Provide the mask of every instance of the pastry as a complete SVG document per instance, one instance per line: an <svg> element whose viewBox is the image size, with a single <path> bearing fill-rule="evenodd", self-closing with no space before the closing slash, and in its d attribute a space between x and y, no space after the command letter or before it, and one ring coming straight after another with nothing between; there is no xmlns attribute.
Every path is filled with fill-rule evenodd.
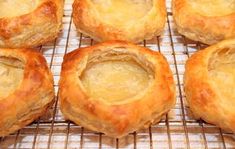
<svg viewBox="0 0 235 149"><path fill-rule="evenodd" d="M14 132L27 125L40 116L45 113L48 108L52 104L54 100L54 96L53 79L52 75L43 56L39 53L29 49L6 49L0 48L0 112L0 137L8 135Z"/></svg>
<svg viewBox="0 0 235 149"><path fill-rule="evenodd" d="M190 39L204 43L210 45L216 43L225 39L235 38L235 0L173 0L172 3L173 12L173 16L178 32Z"/></svg>
<svg viewBox="0 0 235 149"><path fill-rule="evenodd" d="M235 39L231 39L229 40L223 41L215 45L209 47L204 50L199 51L190 57L186 64L186 68L185 72L184 81L185 91L188 103L191 110L196 119L200 118L204 120L209 123L214 124L228 131L235 133L235 75Z"/></svg>
<svg viewBox="0 0 235 149"><path fill-rule="evenodd" d="M152 123L159 121L161 117L173 107L175 103L175 87L171 70L165 58L160 53L152 51L146 48L125 42L119 41L109 41L92 46L78 49L70 53L65 55L62 66L62 70L59 85L59 98L61 110L65 118L94 131L102 132L109 136L119 138L139 129L148 126Z"/></svg>
<svg viewBox="0 0 235 149"><path fill-rule="evenodd" d="M164 28L165 23L166 19L166 11L165 0L110 0L75 0L73 6L73 20L78 31L85 34L98 41L115 40L124 40L132 42L140 42L146 39L151 39L152 37L160 35Z"/></svg>
<svg viewBox="0 0 235 149"><path fill-rule="evenodd" d="M33 47L38 46L52 40L56 38L62 26L63 5L64 1L62 0L1 0L0 3L0 47L14 48L29 47Z"/></svg>

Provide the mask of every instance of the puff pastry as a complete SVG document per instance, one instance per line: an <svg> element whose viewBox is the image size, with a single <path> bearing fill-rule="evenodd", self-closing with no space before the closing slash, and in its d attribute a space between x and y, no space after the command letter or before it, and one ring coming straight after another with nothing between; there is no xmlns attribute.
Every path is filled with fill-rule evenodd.
<svg viewBox="0 0 235 149"><path fill-rule="evenodd" d="M196 53L188 60L186 64L186 68L184 80L186 96L191 110L192 110L194 116L198 119L200 118L206 121L206 122L214 124L228 131L235 133L235 76L235 39L234 39L221 42Z"/></svg>
<svg viewBox="0 0 235 149"><path fill-rule="evenodd" d="M150 39L154 36L160 35L164 27L166 19L166 11L165 0L110 0L75 0L73 6L73 19L75 24L78 31L87 35L98 41L115 40L124 40L134 42L139 42L145 39Z"/></svg>
<svg viewBox="0 0 235 149"><path fill-rule="evenodd" d="M213 44L226 39L235 37L235 0L173 0L172 5L173 11L173 15L176 25L178 32L184 35L188 38L193 40L202 42L206 44Z"/></svg>
<svg viewBox="0 0 235 149"><path fill-rule="evenodd" d="M61 110L66 119L71 120L80 125L92 130L102 132L109 136L118 138L126 135L129 133L155 122L159 121L162 115L169 111L175 105L175 87L172 73L166 60L160 53L152 51L146 48L137 46L126 42L116 41L110 41L93 46L79 49L65 55L62 67L61 78L59 84L59 97Z"/></svg>
<svg viewBox="0 0 235 149"><path fill-rule="evenodd" d="M62 26L63 5L64 1L62 0L1 0L0 3L0 47L14 48L27 47L33 47L38 46L44 43L52 40L56 38Z"/></svg>
<svg viewBox="0 0 235 149"><path fill-rule="evenodd" d="M0 137L5 136L9 134L14 132L30 123L46 112L47 108L53 103L54 99L54 95L53 80L52 75L43 56L39 53L28 49L4 49L0 48L0 112Z"/></svg>

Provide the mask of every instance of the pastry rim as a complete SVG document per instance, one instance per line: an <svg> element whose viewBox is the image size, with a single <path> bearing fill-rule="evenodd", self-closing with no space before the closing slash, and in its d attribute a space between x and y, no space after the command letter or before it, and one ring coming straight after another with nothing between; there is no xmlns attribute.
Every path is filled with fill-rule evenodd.
<svg viewBox="0 0 235 149"><path fill-rule="evenodd" d="M59 32L62 28L62 24L63 8L64 1L62 0L40 0L43 2L40 2L38 6L35 7L35 9L25 14L17 16L0 18L0 47L5 48L30 48L42 45L43 44L53 40L58 36Z"/></svg>
<svg viewBox="0 0 235 149"><path fill-rule="evenodd" d="M118 29L120 28L113 26L115 25L108 24L103 21L101 17L97 17L97 14L92 11L88 8L93 6L92 5L94 4L91 4L90 0L85 0L81 1L79 0L75 0L73 4L73 11L72 15L74 23L78 31L84 34L89 36L95 40L101 42L101 41L114 40L123 40L132 42L136 43L140 42L144 40L150 39L161 34L164 29L165 24L166 20L166 7L165 0L153 0L152 8L149 11L144 17L143 16L137 25L137 22L133 28L133 26L129 26L129 27L126 26L122 29Z"/></svg>
<svg viewBox="0 0 235 149"><path fill-rule="evenodd" d="M235 38L235 12L222 16L207 16L200 14L193 9L187 4L187 0L173 0L172 3L173 18L177 29L179 33L183 35L192 40L198 41L209 45L214 44L225 39Z"/></svg>
<svg viewBox="0 0 235 149"><path fill-rule="evenodd" d="M53 104L54 100L54 95L53 78L51 73L44 58L39 52L33 51L35 49L6 49L0 48L0 56L16 58L17 59L24 63L24 74L22 79L16 89L12 92L6 97L2 98L0 101L0 110L2 111L0 114L1 119L0 124L0 136L6 136L22 128L30 123L46 112L47 109Z"/></svg>
<svg viewBox="0 0 235 149"><path fill-rule="evenodd" d="M61 110L65 118L73 121L78 124L95 131L103 132L109 136L119 138L128 134L129 133L155 122L159 121L162 115L169 111L175 103L175 87L172 73L166 60L160 53L151 51L147 48L141 47L122 41L108 41L110 42L101 43L97 45L89 47L81 48L65 55L64 60L62 65L61 78L59 82L59 98ZM92 99L83 92L77 80L76 75L76 66L80 60L96 50L119 48L119 47L126 48L130 51L137 54L144 54L152 62L154 62L155 77L153 85L141 98L130 102L115 104L111 105L104 101L97 99ZM103 126L99 126L99 128L94 127L93 124L89 124L90 121L94 122L103 123ZM80 120L77 116L78 112L82 118L86 120ZM135 111L135 110L139 106L143 109ZM156 89L159 96L155 98ZM165 74L158 73L164 70ZM148 112L140 111L144 109ZM147 120L143 117L146 116ZM82 117L80 113L83 113Z"/></svg>
<svg viewBox="0 0 235 149"><path fill-rule="evenodd" d="M212 79L210 79L208 68L209 66L209 62L211 57L214 52L228 48L235 48L235 39L228 39L230 40L225 40L207 48L203 50L197 52L191 57L187 60L185 68L184 81L184 85L186 97L193 115L197 119L202 119L207 122L215 125L227 131L235 132L235 127L233 127L235 120L234 118L235 112L232 112L233 109L228 109L220 102L224 100L214 86ZM216 117L213 116L216 115Z"/></svg>

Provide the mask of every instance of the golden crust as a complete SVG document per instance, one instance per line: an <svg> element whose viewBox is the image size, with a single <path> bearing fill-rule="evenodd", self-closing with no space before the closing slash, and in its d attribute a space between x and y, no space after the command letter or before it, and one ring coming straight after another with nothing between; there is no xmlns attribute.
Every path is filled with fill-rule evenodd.
<svg viewBox="0 0 235 149"><path fill-rule="evenodd" d="M131 20L125 20L119 25L115 25L115 21L107 18L105 19L99 14L91 0L75 0L73 4L73 20L78 31L85 34L98 41L115 40L123 40L137 43L142 41L145 39L150 39L155 36L160 35L164 28L165 23L166 19L166 11L165 0L151 0L152 8L147 12L145 16L139 19L136 22L124 23ZM138 12L133 12L132 16L133 15Z"/></svg>
<svg viewBox="0 0 235 149"><path fill-rule="evenodd" d="M3 57L11 59L16 59L21 62L25 66L19 66L15 63L8 63L14 65L15 64L14 68L15 67L22 67L23 71L23 78L21 82L13 92L11 92L8 96L0 98L0 118L1 116L0 123L0 137L5 136L16 131L17 130L27 125L40 116L45 113L49 106L53 104L54 98L53 78L51 73L44 58L41 54L30 49L0 49L0 57Z"/></svg>
<svg viewBox="0 0 235 149"><path fill-rule="evenodd" d="M175 87L172 73L166 60L160 53L152 51L146 48L137 46L126 42L116 41L109 41L89 47L78 49L66 55L63 62L61 76L59 84L59 98L61 110L66 119L74 121L75 123L95 131L102 132L109 136L118 138L126 135L129 133L155 122L159 121L162 115L169 111L175 105ZM90 66L88 62L92 54L97 54L97 57L92 59L96 62L99 61L103 58L107 60L107 56L120 57L120 61L124 61L124 57L132 56L141 61L145 62L145 66L153 70L154 78L151 82L150 86L146 87L146 90L142 90L138 95L115 103L99 99L95 99L87 94L79 77L84 69Z"/></svg>
<svg viewBox="0 0 235 149"><path fill-rule="evenodd" d="M193 1L198 5L202 4L201 6L206 7L205 12L195 9L189 1L190 0L173 0L172 2L173 16L178 32L183 35L190 39L204 43L210 45L216 43L225 39L234 38L235 36L235 11L232 11L223 15L223 11L229 8L211 8L211 10L214 10L216 14L211 15L210 10L209 8L217 1L212 0L210 1L210 5L206 5L204 1ZM233 6L235 10L234 0L229 2L230 1L225 1L222 3L226 4L231 7ZM210 14L210 15L204 14L202 14L206 12ZM205 5L207 6L202 6Z"/></svg>
<svg viewBox="0 0 235 149"><path fill-rule="evenodd" d="M196 119L200 118L206 121L206 122L214 124L226 130L230 131L235 132L235 124L234 126L235 118L235 96L234 92L235 86L235 50L235 39L223 41L215 45L209 47L201 51L199 51L190 57L186 64L186 67L184 79L184 84L186 96L190 108L194 115ZM228 72L221 71L230 65L229 69L225 70ZM228 74L232 72L233 70L233 74ZM233 79L230 78L233 77Z"/></svg>
<svg viewBox="0 0 235 149"><path fill-rule="evenodd" d="M62 26L63 6L64 1L62 0L40 0L40 2L36 9L31 12L19 16L7 17L0 18L0 47L14 48L27 47L35 47L52 40L56 38Z"/></svg>

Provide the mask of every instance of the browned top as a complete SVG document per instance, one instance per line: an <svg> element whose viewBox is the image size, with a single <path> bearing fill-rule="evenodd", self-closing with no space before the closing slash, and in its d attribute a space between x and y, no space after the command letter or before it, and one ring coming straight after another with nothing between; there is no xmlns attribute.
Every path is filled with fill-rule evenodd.
<svg viewBox="0 0 235 149"><path fill-rule="evenodd" d="M164 27L166 19L166 11L165 0L110 0L75 0L73 4L73 18L76 28L81 32L85 34L90 36L98 41L117 40L122 40L134 42L139 42L145 39L149 39L160 34Z"/></svg>
<svg viewBox="0 0 235 149"><path fill-rule="evenodd" d="M0 49L0 87L0 118L1 116L0 125L0 136L4 136L17 130L31 122L41 114L47 108L49 103L53 102L54 93L53 82L53 78L51 73L44 58L40 53L35 51L31 49Z"/></svg>
<svg viewBox="0 0 235 149"><path fill-rule="evenodd" d="M167 112L175 103L175 88L172 74L165 58L160 53L152 51L146 48L134 45L130 43L118 41L110 41L93 46L79 49L65 55L62 67L61 76L59 84L60 90L59 95L62 113L68 119L87 128L97 131L101 131L110 136L115 137L121 137L144 126L145 125L159 120L163 114Z"/></svg>
<svg viewBox="0 0 235 149"><path fill-rule="evenodd" d="M230 131L235 132L234 121L235 123L235 93L235 39L225 40L196 53L188 60L186 64L186 68L184 80L186 96L190 107L193 113L196 118L201 118L210 123L217 125L222 128Z"/></svg>
<svg viewBox="0 0 235 149"><path fill-rule="evenodd" d="M55 38L59 32L62 23L63 5L63 0L16 0L18 1L12 0L7 0L5 1L0 1L0 47L9 48L21 48L38 46L42 44Z"/></svg>

